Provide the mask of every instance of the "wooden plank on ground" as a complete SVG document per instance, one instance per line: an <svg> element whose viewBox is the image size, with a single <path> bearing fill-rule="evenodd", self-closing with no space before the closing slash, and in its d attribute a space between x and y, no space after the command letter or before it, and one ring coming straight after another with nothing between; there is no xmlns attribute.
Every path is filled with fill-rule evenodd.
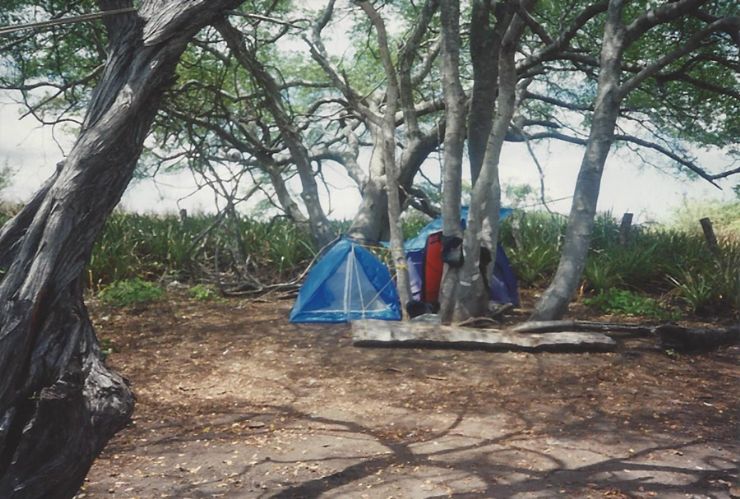
<svg viewBox="0 0 740 499"><path fill-rule="evenodd" d="M402 322L371 320L352 321L352 334L354 346L386 347L472 349L503 351L554 351L559 352L592 351L613 351L617 342L603 334L566 331L555 333L538 334L486 329L488 330L450 326L421 322Z"/></svg>

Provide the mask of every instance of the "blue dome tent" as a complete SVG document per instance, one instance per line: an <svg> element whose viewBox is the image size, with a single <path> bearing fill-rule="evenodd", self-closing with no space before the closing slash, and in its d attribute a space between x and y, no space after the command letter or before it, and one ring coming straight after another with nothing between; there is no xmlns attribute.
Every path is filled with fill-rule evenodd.
<svg viewBox="0 0 740 499"><path fill-rule="evenodd" d="M362 319L401 320L400 300L395 285L387 268L380 260L367 249L351 238L344 236L339 239L323 254L310 271L300 290L290 315L290 321L296 323L336 323Z"/></svg>

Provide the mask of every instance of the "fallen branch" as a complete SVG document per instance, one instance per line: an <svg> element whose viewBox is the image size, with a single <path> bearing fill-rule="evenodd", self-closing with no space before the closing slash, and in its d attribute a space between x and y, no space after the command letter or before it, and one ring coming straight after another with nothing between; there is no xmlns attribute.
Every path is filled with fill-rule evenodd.
<svg viewBox="0 0 740 499"><path fill-rule="evenodd" d="M649 336L653 334L656 326L649 326L634 324L614 323L587 321L565 320L556 320L552 321L532 321L524 322L508 329L511 331L521 333L542 333L557 332L565 330L572 331L618 333L627 333L636 336Z"/></svg>
<svg viewBox="0 0 740 499"><path fill-rule="evenodd" d="M611 351L616 348L616 341L601 333L563 332L544 334L523 334L510 331L468 328L457 326L445 326L429 322L401 322L370 320L352 321L352 337L354 346L379 347L428 348L468 349L498 351L523 351L536 352L545 351L556 352Z"/></svg>
<svg viewBox="0 0 740 499"><path fill-rule="evenodd" d="M726 329L698 328L689 328L668 324L656 327L654 331L663 347L686 351L696 351L709 350L720 346L731 345L740 342L740 324Z"/></svg>
<svg viewBox="0 0 740 499"><path fill-rule="evenodd" d="M598 322L588 321L560 320L562 321L539 321L525 322L509 329L511 332L527 334L557 333L563 331L589 333L600 332L610 336L629 337L656 337L662 347L686 351L709 350L720 346L740 343L740 325L735 326L724 329L718 328L693 328L670 324L648 326L632 324Z"/></svg>
<svg viewBox="0 0 740 499"><path fill-rule="evenodd" d="M299 289L299 285L297 281L292 281L284 283L280 283L269 285L264 285L258 288L246 289L248 284L238 287L230 289L221 289L222 296L231 297L238 297L261 296L268 293L278 291L295 293Z"/></svg>
<svg viewBox="0 0 740 499"><path fill-rule="evenodd" d="M280 291L289 296L282 296L279 298L285 298L295 295L300 287L300 283L308 273L317 259L324 254L325 250L337 241L335 240L322 247L314 256L303 271L295 278L287 282L268 285L263 285L255 279L253 283L245 283L226 289L220 281L218 283L220 292L223 296L230 297L259 297L271 292Z"/></svg>

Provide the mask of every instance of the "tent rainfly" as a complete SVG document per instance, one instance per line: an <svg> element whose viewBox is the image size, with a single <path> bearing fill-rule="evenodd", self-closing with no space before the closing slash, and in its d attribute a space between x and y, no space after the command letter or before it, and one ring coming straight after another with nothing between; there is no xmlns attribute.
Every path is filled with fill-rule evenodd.
<svg viewBox="0 0 740 499"><path fill-rule="evenodd" d="M395 285L387 268L378 258L356 241L345 236L337 240L314 265L301 288L290 315L290 321L296 323L336 323L362 319L401 320L400 300Z"/></svg>

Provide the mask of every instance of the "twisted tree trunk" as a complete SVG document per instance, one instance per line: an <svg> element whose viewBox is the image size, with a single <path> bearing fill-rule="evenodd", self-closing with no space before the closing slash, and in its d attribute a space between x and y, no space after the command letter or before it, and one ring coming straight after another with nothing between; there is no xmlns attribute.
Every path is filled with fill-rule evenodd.
<svg viewBox="0 0 740 499"><path fill-rule="evenodd" d="M309 153L305 146L299 131L285 107L279 84L258 59L255 53L248 48L241 33L225 19L216 25L232 53L239 63L250 72L255 81L264 90L264 104L272 115L285 143L290 151L292 160L297 168L302 187L301 197L306 208L311 229L312 236L319 247L325 246L333 240L335 236L332 232L330 223L321 206L318 187L312 168Z"/></svg>
<svg viewBox="0 0 740 499"><path fill-rule="evenodd" d="M619 111L619 81L623 48L623 30L622 15L623 4L620 0L610 1L604 33L601 55L598 91L593 117L593 122L577 180L562 254L556 274L551 283L537 304L530 320L548 320L560 318L565 312L584 269L593 226L601 180L605 163L612 144L614 131Z"/></svg>
<svg viewBox="0 0 740 499"><path fill-rule="evenodd" d="M82 296L81 277L99 232L129 183L145 139L166 87L172 82L176 64L187 43L198 30L241 2L237 0L171 0L167 2L145 0L138 12L108 17L109 53L102 78L93 96L80 134L68 158L27 207L0 230L0 265L5 271L0 286L0 497L27 498L61 498L74 496L93 461L108 440L127 423L133 409L133 396L124 379L105 366ZM131 7L132 1L100 0L101 9Z"/></svg>
<svg viewBox="0 0 740 499"><path fill-rule="evenodd" d="M382 131L377 127L371 127L371 133L375 145L370 164L370 174L362 190L362 201L349 229L348 234L359 239L374 241L389 240L389 224L388 220L386 178L382 153ZM439 130L411 140L400 156L398 171L399 194L401 203L405 202L404 193L410 190L414 179L422 164L432 151L438 147L441 138L444 134L444 127L440 125Z"/></svg>
<svg viewBox="0 0 740 499"><path fill-rule="evenodd" d="M440 7L441 36L442 42L440 67L443 91L446 107L446 124L444 140L443 189L442 217L443 221L443 237L448 241L462 242L462 230L460 226L461 212L462 176L462 159L465 134L465 120L466 116L465 97L460 79L459 69L460 41L460 4L458 0L441 0ZM443 325L451 322L459 281L459 273L461 261L451 263L446 260L440 290L440 315Z"/></svg>
<svg viewBox="0 0 740 499"><path fill-rule="evenodd" d="M459 274L458 292L454 298L455 302L452 320L457 323L473 317L481 316L486 313L489 300L488 284L492 276L495 259L498 234L500 203L499 164L502 149L516 106L516 89L517 77L515 63L515 53L525 27L523 20L519 16L507 17L508 25L501 26L504 20L498 22L504 34L499 44L497 89L498 93L495 109L495 118L492 123L478 177L474 183L463 247L465 259ZM490 256L488 263L481 268L481 254L486 250Z"/></svg>
<svg viewBox="0 0 740 499"><path fill-rule="evenodd" d="M710 34L730 26L737 32L740 21L736 16L716 19L697 31L673 50L646 64L642 70L624 81L621 69L623 52L646 32L659 24L669 22L696 11L707 0L675 0L647 10L626 26L623 17L625 0L609 0L600 58L598 87L591 128L576 184L563 249L557 271L551 283L538 302L530 320L551 320L561 318L565 313L579 282L585 265L590 243L604 166L612 144L620 106L625 97L642 82L673 62L697 49Z"/></svg>

